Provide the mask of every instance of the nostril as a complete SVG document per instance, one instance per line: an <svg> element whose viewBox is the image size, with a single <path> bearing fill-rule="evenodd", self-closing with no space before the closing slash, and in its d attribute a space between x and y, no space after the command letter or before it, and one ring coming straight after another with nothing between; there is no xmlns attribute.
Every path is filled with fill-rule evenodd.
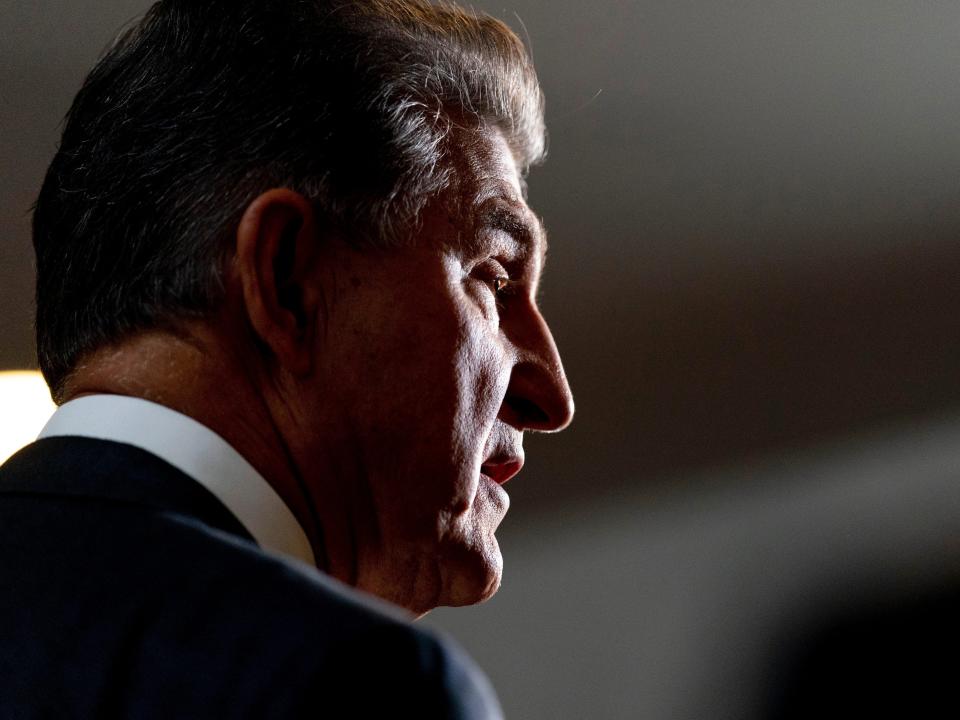
<svg viewBox="0 0 960 720"><path fill-rule="evenodd" d="M545 413L541 407L534 402L524 397L516 395L508 395L505 399L505 403L514 413L521 424L535 426L543 425L549 421L549 416Z"/></svg>

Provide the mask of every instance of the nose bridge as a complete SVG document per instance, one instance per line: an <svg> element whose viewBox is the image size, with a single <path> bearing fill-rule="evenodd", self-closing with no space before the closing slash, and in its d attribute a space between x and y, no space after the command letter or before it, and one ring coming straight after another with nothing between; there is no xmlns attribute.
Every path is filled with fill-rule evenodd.
<svg viewBox="0 0 960 720"><path fill-rule="evenodd" d="M537 307L531 302L523 322L513 329L511 340L516 350L516 361L507 394L506 404L511 405L516 415L514 424L522 425L521 429L526 429L544 432L559 431L571 423L574 411L573 399L557 346L547 323Z"/></svg>

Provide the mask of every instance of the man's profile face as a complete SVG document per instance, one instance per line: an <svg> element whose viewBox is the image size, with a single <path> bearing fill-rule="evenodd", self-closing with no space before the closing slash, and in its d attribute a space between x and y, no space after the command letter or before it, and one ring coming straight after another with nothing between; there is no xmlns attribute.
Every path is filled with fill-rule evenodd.
<svg viewBox="0 0 960 720"><path fill-rule="evenodd" d="M552 337L536 305L536 292L543 266L545 241L537 220L525 204L514 159L499 130L471 131L458 146L453 185L428 204L410 247L386 251L352 251L344 245L330 252L326 324L318 352L321 371L307 401L336 407L336 420L316 429L317 452L335 459L329 471L340 484L338 501L348 507L341 529L325 528L327 543L352 543L357 567L331 571L419 613L438 605L464 605L486 599L499 588L502 560L494 532L508 510L509 498L501 484L518 472L523 462L523 430L557 430L569 423L573 411L571 395Z"/></svg>

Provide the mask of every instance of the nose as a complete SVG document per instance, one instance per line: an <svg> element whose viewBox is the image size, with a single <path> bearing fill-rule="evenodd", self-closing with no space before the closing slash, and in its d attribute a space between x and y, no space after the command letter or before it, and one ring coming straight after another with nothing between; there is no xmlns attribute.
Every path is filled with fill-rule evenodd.
<svg viewBox="0 0 960 720"><path fill-rule="evenodd" d="M517 356L499 416L501 420L518 429L545 432L555 432L563 429L569 425L574 415L574 404L572 395L555 342L545 320L535 306L531 305L522 325L514 327L508 334L516 350Z"/></svg>

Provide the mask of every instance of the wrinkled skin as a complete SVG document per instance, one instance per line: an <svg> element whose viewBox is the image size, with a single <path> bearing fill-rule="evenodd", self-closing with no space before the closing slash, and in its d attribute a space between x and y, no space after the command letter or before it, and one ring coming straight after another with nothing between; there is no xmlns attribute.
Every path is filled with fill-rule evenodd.
<svg viewBox="0 0 960 720"><path fill-rule="evenodd" d="M97 349L78 363L64 391L67 399L93 393L112 393L149 399L195 418L222 436L258 470L292 510L312 545L319 569L420 615L439 605L463 605L487 599L499 588L503 560L494 534L510 502L502 486L523 463L522 436L525 431L557 431L570 423L574 406L556 347L534 300L543 264L544 241L538 222L524 203L514 158L499 131L487 129L457 136L452 161L454 184L429 202L405 247L389 250L355 249L348 240L320 227L310 202L287 187L270 189L251 201L236 229L236 246L224 279L227 297L212 316L183 320L176 329L148 328Z"/></svg>
<svg viewBox="0 0 960 720"><path fill-rule="evenodd" d="M498 129L473 132L455 161L455 184L429 203L411 246L387 251L354 250L345 242L325 242L319 271L323 297L316 343L316 369L285 398L296 428L286 439L317 514L329 573L420 614L438 605L464 605L489 598L499 587L503 562L494 532L507 511L510 499L500 484L516 472L523 461L523 431L556 431L572 419L572 399L555 344L534 300L546 249L538 221L525 204L514 158ZM510 275L508 286L497 279Z"/></svg>

